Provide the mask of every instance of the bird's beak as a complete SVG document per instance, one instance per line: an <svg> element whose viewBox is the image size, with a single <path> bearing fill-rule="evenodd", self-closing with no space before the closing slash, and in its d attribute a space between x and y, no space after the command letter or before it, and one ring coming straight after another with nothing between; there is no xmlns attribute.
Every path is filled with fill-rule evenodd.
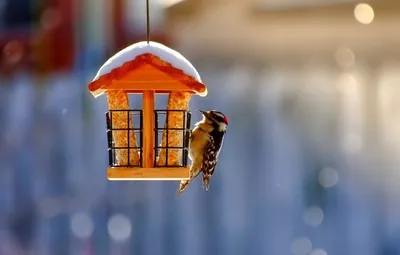
<svg viewBox="0 0 400 255"><path fill-rule="evenodd" d="M207 112L206 111L198 110L201 114L206 116L207 114Z"/></svg>

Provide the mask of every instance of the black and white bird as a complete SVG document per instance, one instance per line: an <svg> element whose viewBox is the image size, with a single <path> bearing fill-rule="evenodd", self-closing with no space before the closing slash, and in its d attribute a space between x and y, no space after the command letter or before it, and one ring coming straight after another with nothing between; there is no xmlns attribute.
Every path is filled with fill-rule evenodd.
<svg viewBox="0 0 400 255"><path fill-rule="evenodd" d="M223 143L224 136L226 132L228 124L228 118L223 113L214 110L206 111L199 110L203 116L202 120L196 123L194 128L191 132L189 143L189 157L192 162L190 169L190 180L181 181L179 190L178 191L178 196L186 189L190 182L194 179L202 172L202 185L205 190L208 191L210 183L210 179L214 172Z"/></svg>

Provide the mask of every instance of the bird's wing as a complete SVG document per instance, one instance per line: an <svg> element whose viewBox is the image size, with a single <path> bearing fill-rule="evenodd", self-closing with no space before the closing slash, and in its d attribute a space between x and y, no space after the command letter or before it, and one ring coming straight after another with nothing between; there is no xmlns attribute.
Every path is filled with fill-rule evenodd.
<svg viewBox="0 0 400 255"><path fill-rule="evenodd" d="M204 153L203 156L203 162L202 171L204 175L211 176L213 175L215 168L217 164L218 150L220 148L215 148L214 146L215 144L213 138L211 137L207 143L205 147Z"/></svg>

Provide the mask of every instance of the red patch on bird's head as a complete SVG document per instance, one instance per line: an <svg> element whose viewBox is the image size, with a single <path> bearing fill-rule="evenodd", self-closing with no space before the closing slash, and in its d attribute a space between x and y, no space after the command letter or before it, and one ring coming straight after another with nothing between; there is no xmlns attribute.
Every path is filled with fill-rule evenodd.
<svg viewBox="0 0 400 255"><path fill-rule="evenodd" d="M229 122L227 117L225 115L224 120L226 123L227 125L228 123Z"/></svg>

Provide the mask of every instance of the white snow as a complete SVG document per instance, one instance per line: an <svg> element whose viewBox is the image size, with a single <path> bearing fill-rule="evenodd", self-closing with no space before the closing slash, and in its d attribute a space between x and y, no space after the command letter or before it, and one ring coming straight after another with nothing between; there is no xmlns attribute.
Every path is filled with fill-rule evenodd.
<svg viewBox="0 0 400 255"><path fill-rule="evenodd" d="M187 75L191 76L197 81L201 83L202 82L200 76L196 70L190 62L178 52L165 46L165 45L155 42L150 41L148 44L147 41L144 41L133 44L122 50L117 53L105 62L101 67L92 81L96 81L101 76L111 72L114 69L120 67L125 63L132 60L138 56L146 53L150 53L157 56L162 60L170 64L176 68L181 70Z"/></svg>

